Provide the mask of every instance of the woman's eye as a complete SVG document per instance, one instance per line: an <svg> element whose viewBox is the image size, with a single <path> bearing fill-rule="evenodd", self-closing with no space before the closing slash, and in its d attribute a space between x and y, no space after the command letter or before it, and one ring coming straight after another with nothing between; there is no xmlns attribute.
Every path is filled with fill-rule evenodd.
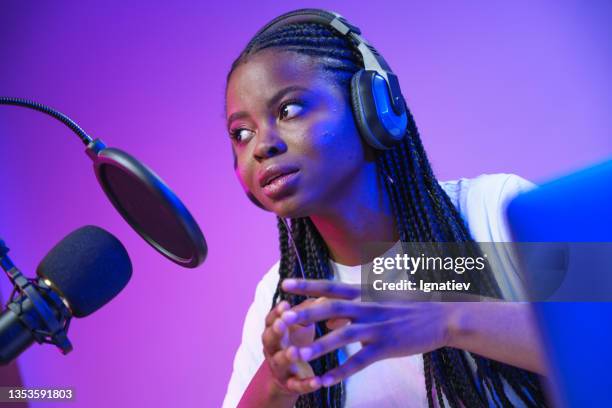
<svg viewBox="0 0 612 408"><path fill-rule="evenodd" d="M286 119L290 119L298 115L303 109L302 105L301 105L297 103L288 103L281 106L279 113L279 119L283 120Z"/></svg>
<svg viewBox="0 0 612 408"><path fill-rule="evenodd" d="M239 129L231 130L230 132L231 138L235 140L236 142L240 143L244 143L254 136L254 132L250 130L243 128L237 128Z"/></svg>

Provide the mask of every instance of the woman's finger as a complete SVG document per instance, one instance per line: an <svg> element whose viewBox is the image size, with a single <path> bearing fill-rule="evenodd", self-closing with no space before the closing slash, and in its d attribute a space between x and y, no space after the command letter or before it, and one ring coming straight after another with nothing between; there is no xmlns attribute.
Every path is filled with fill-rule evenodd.
<svg viewBox="0 0 612 408"><path fill-rule="evenodd" d="M361 294L361 289L360 285L354 285L326 280L292 279L285 279L282 283L282 288L287 292L302 295L317 297L325 296L330 298L345 299L350 300L358 298Z"/></svg>
<svg viewBox="0 0 612 408"><path fill-rule="evenodd" d="M262 335L262 342L265 352L271 355L275 353L283 347L283 340L288 337L287 326L280 318L276 318L273 324L265 329Z"/></svg>
<svg viewBox="0 0 612 408"><path fill-rule="evenodd" d="M326 302L313 303L307 307L301 309L294 309L284 312L281 316L281 320L287 325L293 325L295 324L306 325L333 318L354 318L362 315L366 312L357 310L358 304L354 302L346 300L330 300Z"/></svg>
<svg viewBox="0 0 612 408"><path fill-rule="evenodd" d="M334 385L363 369L378 360L374 346L368 346L363 348L352 356L344 363L321 376L321 382L322 386L327 387Z"/></svg>
<svg viewBox="0 0 612 408"><path fill-rule="evenodd" d="M277 378L283 379L294 375L293 370L293 362L290 360L288 350L282 349L273 354L270 360L271 367L273 368L276 373Z"/></svg>
<svg viewBox="0 0 612 408"><path fill-rule="evenodd" d="M294 346L290 346L289 348L285 350L285 354L291 365L289 369L294 376L299 379L311 378L313 375L312 367L307 362L300 359L299 355L298 348Z"/></svg>
<svg viewBox="0 0 612 408"><path fill-rule="evenodd" d="M276 319L277 318L285 311L289 309L290 307L289 303L286 301L282 301L274 307L267 315L265 321L265 326L267 327L272 325Z"/></svg>
<svg viewBox="0 0 612 408"><path fill-rule="evenodd" d="M319 377L313 377L306 379L300 379L294 377L287 379L287 387L290 391L302 394L313 392L317 390L321 387L321 381Z"/></svg>
<svg viewBox="0 0 612 408"><path fill-rule="evenodd" d="M358 321L362 322L388 319L394 313L398 313L395 309L371 303L364 303L346 300L339 300L335 299L319 303L314 303L300 310L295 308L284 312L280 317L286 325L292 325L296 324L305 325L314 323L330 319L337 319L344 318L353 321Z"/></svg>
<svg viewBox="0 0 612 408"><path fill-rule="evenodd" d="M374 330L371 325L349 324L339 329L332 331L318 339L310 345L299 349L299 355L303 361L310 361L346 345L357 342L371 342L374 336Z"/></svg>
<svg viewBox="0 0 612 408"><path fill-rule="evenodd" d="M319 297L317 298L309 298L304 300L304 301L297 305L292 307L292 309L296 310L300 310L310 306L313 304L318 304L322 302L327 301L327 297ZM285 311L287 310L283 310L283 312Z"/></svg>
<svg viewBox="0 0 612 408"><path fill-rule="evenodd" d="M326 325L330 330L334 330L344 326L350 323L350 320L345 318L332 318L334 319L329 319L326 323Z"/></svg>

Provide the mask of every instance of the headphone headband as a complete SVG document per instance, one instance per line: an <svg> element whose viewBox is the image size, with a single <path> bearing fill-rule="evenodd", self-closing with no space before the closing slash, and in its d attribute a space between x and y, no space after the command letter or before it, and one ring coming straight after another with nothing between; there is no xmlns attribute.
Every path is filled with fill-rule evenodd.
<svg viewBox="0 0 612 408"><path fill-rule="evenodd" d="M320 9L301 9L292 11L277 17L260 29L246 47L246 51L249 52L253 46L256 39L268 32L272 32L285 25L304 23L318 23L332 28L342 35L348 38L362 57L365 71L374 71L384 79L387 85L389 91L393 111L397 114L401 114L405 112L405 108L399 85L398 79L382 56L361 35L361 30L356 26L350 23L343 17L337 13Z"/></svg>

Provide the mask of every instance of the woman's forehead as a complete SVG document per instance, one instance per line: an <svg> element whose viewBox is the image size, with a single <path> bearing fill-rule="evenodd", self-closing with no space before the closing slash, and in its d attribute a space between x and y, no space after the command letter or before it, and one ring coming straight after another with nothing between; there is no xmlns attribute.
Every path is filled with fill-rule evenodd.
<svg viewBox="0 0 612 408"><path fill-rule="evenodd" d="M297 85L308 88L313 87L327 80L320 63L310 56L289 51L281 51L269 49L259 52L250 57L236 68L230 77L227 89L227 95L228 105L245 98L264 97L269 93L274 94L277 89L289 86Z"/></svg>

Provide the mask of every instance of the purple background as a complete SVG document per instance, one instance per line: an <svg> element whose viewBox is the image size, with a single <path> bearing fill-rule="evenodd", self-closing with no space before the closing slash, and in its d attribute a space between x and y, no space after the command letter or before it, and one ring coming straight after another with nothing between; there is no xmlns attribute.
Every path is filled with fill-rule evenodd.
<svg viewBox="0 0 612 408"><path fill-rule="evenodd" d="M0 235L10 245L12 258L25 273L33 276L38 260L67 233L85 224L97 224L118 236L131 254L135 274L126 289L111 303L87 319L73 321L70 334L76 350L64 357L52 347L35 345L18 359L26 386L74 387L78 407L139 406L220 406L231 370L234 351L239 344L242 322L258 280L278 257L275 218L249 204L235 178L223 117L224 81L230 64L253 33L269 19L292 8L324 6L338 11L362 29L399 75L403 91L414 114L438 178L472 177L482 173L511 172L538 182L610 156L612 152L612 81L612 3L606 1L522 2L482 2L376 2L377 8L351 1L330 2L221 2L212 5L197 1L156 4L152 2L3 2L0 6L0 94L32 99L56 108L74 118L89 134L133 154L156 170L184 201L207 236L210 257L197 270L184 270L160 256L130 230L102 195L78 139L59 123L43 115L19 108L0 107ZM6 279L0 278L4 300L9 293Z"/></svg>

